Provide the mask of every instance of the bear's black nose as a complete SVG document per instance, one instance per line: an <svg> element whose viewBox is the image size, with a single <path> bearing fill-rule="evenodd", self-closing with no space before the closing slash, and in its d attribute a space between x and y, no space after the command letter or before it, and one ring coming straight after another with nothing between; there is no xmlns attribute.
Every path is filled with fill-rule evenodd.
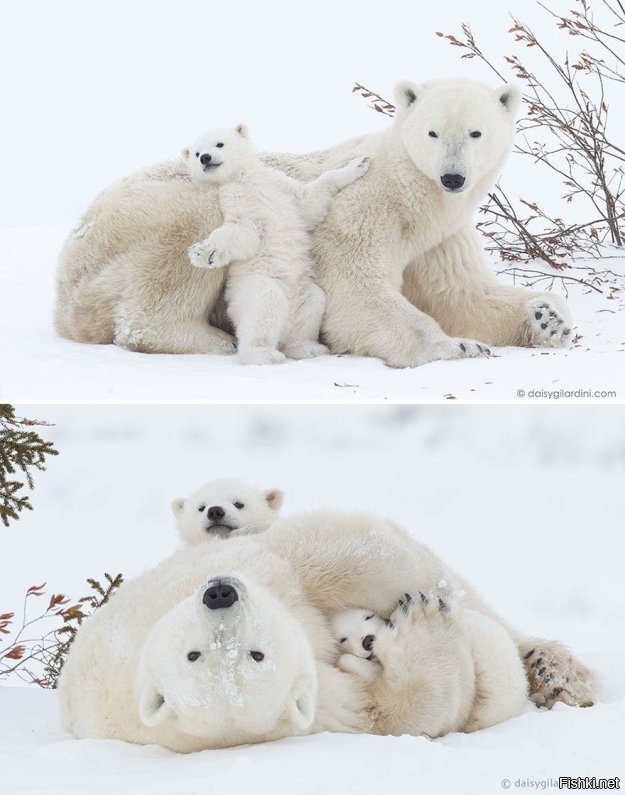
<svg viewBox="0 0 625 795"><path fill-rule="evenodd" d="M213 157L209 154L202 154L200 157L200 163L203 165L207 165L211 162L212 158Z"/></svg>
<svg viewBox="0 0 625 795"><path fill-rule="evenodd" d="M208 508L207 514L208 518L212 521L220 520L224 518L225 512L222 507L218 506L213 506Z"/></svg>
<svg viewBox="0 0 625 795"><path fill-rule="evenodd" d="M464 185L465 181L465 177L459 174L446 174L441 177L441 181L443 185L446 189L454 191L460 189Z"/></svg>
<svg viewBox="0 0 625 795"><path fill-rule="evenodd" d="M375 636L373 635L368 635L363 638L362 644L363 648L367 651L371 651L373 644L375 640Z"/></svg>
<svg viewBox="0 0 625 795"><path fill-rule="evenodd" d="M231 607L239 598L236 590L233 586L221 581L218 581L206 589L203 596L203 603L210 609L219 609Z"/></svg>

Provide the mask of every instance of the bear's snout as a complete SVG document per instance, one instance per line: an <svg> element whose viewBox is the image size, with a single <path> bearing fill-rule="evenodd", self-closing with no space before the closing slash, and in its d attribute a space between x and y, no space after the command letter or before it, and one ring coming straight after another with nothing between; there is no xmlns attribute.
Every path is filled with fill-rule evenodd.
<svg viewBox="0 0 625 795"><path fill-rule="evenodd" d="M441 178L441 183L447 190L452 191L457 191L461 189L465 183L465 177L460 174L454 173L444 174Z"/></svg>
<svg viewBox="0 0 625 795"><path fill-rule="evenodd" d="M373 644L375 640L375 635L366 635L362 641L362 645L365 651L371 651Z"/></svg>
<svg viewBox="0 0 625 795"><path fill-rule="evenodd" d="M202 601L205 606L212 610L229 608L240 598L236 589L231 583L222 580L217 580L207 587L203 595Z"/></svg>
<svg viewBox="0 0 625 795"><path fill-rule="evenodd" d="M210 154L205 153L200 156L200 163L204 166L210 164L212 157Z"/></svg>
<svg viewBox="0 0 625 795"><path fill-rule="evenodd" d="M215 521L220 520L224 518L225 514L224 509L220 506L213 506L208 508L207 515L210 521Z"/></svg>

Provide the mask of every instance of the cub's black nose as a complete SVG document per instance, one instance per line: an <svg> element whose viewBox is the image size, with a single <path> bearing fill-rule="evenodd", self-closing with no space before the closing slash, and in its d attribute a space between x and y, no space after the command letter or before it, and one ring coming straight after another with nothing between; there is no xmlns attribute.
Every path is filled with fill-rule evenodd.
<svg viewBox="0 0 625 795"><path fill-rule="evenodd" d="M207 514L208 518L212 521L223 519L225 515L225 512L222 507L218 506L213 506L208 508Z"/></svg>
<svg viewBox="0 0 625 795"><path fill-rule="evenodd" d="M441 177L441 182L446 189L454 191L458 190L464 185L465 181L465 177L459 174L446 174Z"/></svg>
<svg viewBox="0 0 625 795"><path fill-rule="evenodd" d="M221 581L220 580L206 589L203 596L203 603L210 609L222 609L231 607L239 598L236 590L233 586Z"/></svg>
<svg viewBox="0 0 625 795"><path fill-rule="evenodd" d="M200 157L200 163L203 165L207 165L211 162L212 158L213 157L209 154L202 154Z"/></svg>
<svg viewBox="0 0 625 795"><path fill-rule="evenodd" d="M368 635L363 638L362 645L365 651L371 651L373 644L375 640L375 636L373 635Z"/></svg>

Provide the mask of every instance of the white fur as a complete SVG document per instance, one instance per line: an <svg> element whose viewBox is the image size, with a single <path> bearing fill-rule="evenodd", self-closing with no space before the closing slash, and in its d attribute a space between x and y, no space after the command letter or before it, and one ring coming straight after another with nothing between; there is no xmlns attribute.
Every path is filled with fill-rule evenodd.
<svg viewBox="0 0 625 795"><path fill-rule="evenodd" d="M210 130L183 152L193 181L218 186L219 202L224 221L209 237L192 245L188 252L191 264L200 268L229 268L225 294L227 311L235 329L240 361L245 364L277 364L289 357L297 359L320 355L329 352L318 341L326 297L314 281L316 267L309 253L311 242L309 230L324 218L334 195L365 173L368 167L368 159L361 158L340 169L328 171L309 183L304 184L262 164L249 141L246 129L240 124L235 130Z"/></svg>
<svg viewBox="0 0 625 795"><path fill-rule="evenodd" d="M231 479L210 481L188 497L174 500L171 505L182 541L189 544L199 543L211 538L224 538L261 532L269 527L276 517L283 500L283 493L276 489L261 490L242 481Z"/></svg>
<svg viewBox="0 0 625 795"><path fill-rule="evenodd" d="M566 304L557 296L499 284L486 262L472 219L500 173L512 143L519 92L513 85L495 89L467 80L443 80L425 84L401 83L396 88L397 119L383 132L354 139L325 151L302 155L267 155L262 161L304 182L368 156L373 162L366 176L335 198L326 219L315 228L312 254L318 266L317 281L328 297L321 335L332 351L380 357L396 367L416 366L432 360L488 355L486 345L569 345L572 321ZM115 343L141 351L231 353L234 340L215 326L229 327L219 312L225 269L188 268L187 248L208 238L223 223L217 186L208 183L201 191L188 177L185 161L161 164L114 184L100 195L81 219L81 236L72 236L66 243L59 266L56 326L61 335L86 342ZM440 178L451 169L466 178L461 193L446 192ZM548 304L546 313L554 324L536 323L536 301ZM284 301L274 299L273 311L284 311ZM245 323L244 304L233 311ZM469 137L475 130L483 133L479 139Z"/></svg>
<svg viewBox="0 0 625 795"><path fill-rule="evenodd" d="M501 620L429 550L385 519L359 515L317 513L276 521L263 535L261 544L256 536L234 538L226 544L185 547L142 576L124 584L111 600L81 626L61 675L59 689L65 725L79 737L117 738L140 743L156 742L182 752L317 731L364 731L434 735L471 728L468 693L475 693L472 641L454 611L415 609L394 616L393 638L382 628L375 647L385 674L369 685L331 665L337 650L327 619L341 610L366 604L380 617L392 614L400 594L426 592L442 579L468 592L463 606L497 623L499 632L509 632ZM592 675L558 646L542 640L542 654L551 649L550 674L567 680L567 697L576 704L593 700L595 684ZM220 621L202 611L199 596L207 582L224 576L238 579L246 595L239 608ZM261 643L269 665L256 669L246 656ZM186 658L191 650L209 656L202 668ZM204 715L202 707L209 704L215 713ZM537 688L548 687L544 676Z"/></svg>
<svg viewBox="0 0 625 795"><path fill-rule="evenodd" d="M438 644L449 642L449 636L461 639L459 653L464 657L468 651L466 665L452 667L441 693L466 716L462 730L469 732L497 724L520 714L527 703L528 689L526 674L517 649L508 632L490 617L458 605L456 596L444 585L413 599L406 594L392 615L386 620L368 610L345 610L333 617L332 626L341 654L338 661L339 668L372 683L383 677L377 698L378 703L389 698L387 691L391 691L389 711L394 709L395 696L389 684L395 676L403 687L401 665L429 667L432 658L445 665L438 651ZM397 625L409 621L412 659L406 653L405 637L397 633ZM378 652L386 664L387 670L378 657ZM373 643L365 642L373 634Z"/></svg>

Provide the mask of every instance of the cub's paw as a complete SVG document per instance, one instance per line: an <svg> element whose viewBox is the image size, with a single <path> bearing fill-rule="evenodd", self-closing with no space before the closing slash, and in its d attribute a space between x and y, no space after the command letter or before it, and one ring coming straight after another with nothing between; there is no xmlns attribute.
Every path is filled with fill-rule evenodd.
<svg viewBox="0 0 625 795"><path fill-rule="evenodd" d="M537 298L529 301L525 307L525 316L523 332L523 341L526 346L533 347L569 347L572 338L571 319L566 305L562 302L557 305L555 301L543 298Z"/></svg>
<svg viewBox="0 0 625 795"><path fill-rule="evenodd" d="M350 170L355 176L356 179L364 175L369 169L371 160L370 157L362 157L360 158L356 158L349 162L346 168Z"/></svg>
<svg viewBox="0 0 625 795"><path fill-rule="evenodd" d="M191 264L196 267L208 269L212 269L225 267L230 264L226 255L222 244L216 230L206 239L190 246L187 252Z"/></svg>
<svg viewBox="0 0 625 795"><path fill-rule="evenodd" d="M239 360L241 364L250 365L262 365L281 364L286 361L286 356L281 352L275 349L260 347L250 347L239 350Z"/></svg>
<svg viewBox="0 0 625 795"><path fill-rule="evenodd" d="M285 346L283 350L285 355L289 358L298 360L303 359L312 358L325 355L329 355L329 349L323 344L315 342L303 342Z"/></svg>
<svg viewBox="0 0 625 795"><path fill-rule="evenodd" d="M590 707L595 703L597 696L597 683L593 672L574 658L565 646L557 642L539 640L527 642L520 646L519 651L524 664L529 683L531 700L539 706L551 708L558 700L570 706Z"/></svg>
<svg viewBox="0 0 625 795"><path fill-rule="evenodd" d="M351 161L336 173L337 178L336 183L339 190L343 189L364 175L368 171L370 164L370 157L357 158Z"/></svg>
<svg viewBox="0 0 625 795"><path fill-rule="evenodd" d="M452 340L456 343L459 350L458 358L482 358L491 356L491 352L488 346L482 343L471 340L459 339Z"/></svg>

